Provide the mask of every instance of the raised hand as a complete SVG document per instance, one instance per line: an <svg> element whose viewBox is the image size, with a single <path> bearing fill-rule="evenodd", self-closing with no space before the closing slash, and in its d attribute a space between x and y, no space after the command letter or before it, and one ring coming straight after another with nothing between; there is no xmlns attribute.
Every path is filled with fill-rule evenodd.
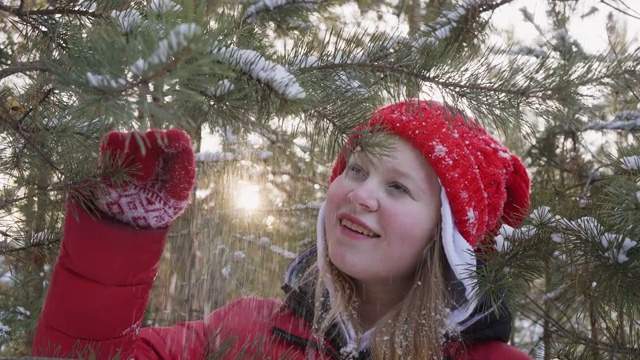
<svg viewBox="0 0 640 360"><path fill-rule="evenodd" d="M131 170L133 181L117 184L109 177L104 178L105 191L100 193L94 203L105 214L134 227L155 229L166 227L185 210L189 203L195 182L195 159L189 136L180 130L173 129L168 131L152 130L145 133L136 133L110 132L103 137L100 148L101 162L120 163Z"/></svg>

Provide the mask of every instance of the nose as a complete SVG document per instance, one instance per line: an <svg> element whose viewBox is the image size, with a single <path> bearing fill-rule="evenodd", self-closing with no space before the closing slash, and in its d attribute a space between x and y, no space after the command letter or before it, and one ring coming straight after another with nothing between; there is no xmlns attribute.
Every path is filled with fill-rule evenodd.
<svg viewBox="0 0 640 360"><path fill-rule="evenodd" d="M377 192L373 186L366 182L360 184L353 189L347 196L350 202L355 205L356 209L366 211L377 211L379 206L379 201Z"/></svg>

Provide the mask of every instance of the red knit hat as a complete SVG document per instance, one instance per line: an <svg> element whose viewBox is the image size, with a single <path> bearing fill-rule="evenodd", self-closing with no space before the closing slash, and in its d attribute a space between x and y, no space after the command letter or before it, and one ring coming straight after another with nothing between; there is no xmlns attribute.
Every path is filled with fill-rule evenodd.
<svg viewBox="0 0 640 360"><path fill-rule="evenodd" d="M423 154L435 171L442 185L450 204L456 228L474 250L478 243L488 235L493 235L503 223L515 227L519 225L528 211L530 182L526 169L519 158L512 154L483 128L471 119L434 101L411 100L393 104L376 111L369 122L356 128L354 134L370 128L373 131L386 131L397 135L408 141ZM332 171L331 182L344 171L346 165L345 150L339 156ZM358 136L352 136L353 141Z"/></svg>

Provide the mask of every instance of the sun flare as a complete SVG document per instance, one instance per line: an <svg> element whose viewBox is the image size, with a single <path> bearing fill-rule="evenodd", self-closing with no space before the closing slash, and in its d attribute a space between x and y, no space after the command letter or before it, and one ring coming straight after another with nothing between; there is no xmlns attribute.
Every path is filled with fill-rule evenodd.
<svg viewBox="0 0 640 360"><path fill-rule="evenodd" d="M246 182L241 182L238 187L236 198L236 207L246 210L257 210L260 206L260 187L254 184Z"/></svg>

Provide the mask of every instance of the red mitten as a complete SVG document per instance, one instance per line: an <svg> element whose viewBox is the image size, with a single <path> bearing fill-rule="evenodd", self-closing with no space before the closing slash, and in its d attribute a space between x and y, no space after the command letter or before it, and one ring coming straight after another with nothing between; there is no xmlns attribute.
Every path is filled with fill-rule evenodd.
<svg viewBox="0 0 640 360"><path fill-rule="evenodd" d="M96 200L96 206L107 215L125 223L140 228L161 228L167 226L186 209L190 201L192 190L195 184L195 159L189 136L180 130L173 129L168 131L152 130L145 133L130 133L112 132L105 135L102 140L100 150L102 161L122 163L127 168L131 167L133 181L115 186L107 176L104 180L106 190ZM140 138L144 145L142 150L138 142Z"/></svg>

